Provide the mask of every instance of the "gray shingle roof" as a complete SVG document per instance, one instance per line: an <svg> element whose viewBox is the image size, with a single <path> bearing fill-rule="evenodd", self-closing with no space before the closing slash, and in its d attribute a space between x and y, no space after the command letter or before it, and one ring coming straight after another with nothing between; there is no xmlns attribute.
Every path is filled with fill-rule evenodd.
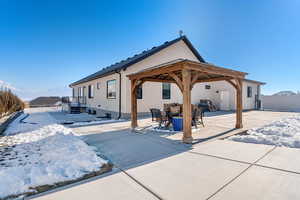
<svg viewBox="0 0 300 200"><path fill-rule="evenodd" d="M182 36L170 41L168 41L159 46L155 47L153 47L149 50L144 51L139 54L134 55L133 57L129 57L126 59L106 67L99 71L86 77L75 82L69 85L72 86L89 81L108 75L114 73L123 69L124 70L128 67L146 58L175 43L181 40L185 42L190 49L200 62L205 62L204 60L198 52L193 46L186 36Z"/></svg>

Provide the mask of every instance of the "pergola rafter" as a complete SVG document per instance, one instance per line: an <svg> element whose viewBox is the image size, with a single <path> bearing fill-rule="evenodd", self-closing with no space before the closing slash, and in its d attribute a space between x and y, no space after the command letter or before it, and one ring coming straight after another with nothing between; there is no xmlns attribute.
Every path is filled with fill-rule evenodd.
<svg viewBox="0 0 300 200"><path fill-rule="evenodd" d="M179 88L181 91L182 92L184 88L183 85L182 81L174 72L170 72L167 74L171 77L172 77L176 84Z"/></svg>
<svg viewBox="0 0 300 200"><path fill-rule="evenodd" d="M162 82L175 83L182 93L183 97L183 142L188 143L192 143L191 124L192 117L191 106L191 90L196 83L220 81L225 80L236 89L236 128L242 128L242 81L245 77L246 73L225 68L215 66L211 64L180 59L174 61L162 64L127 76L131 81L131 112L132 128L137 127L137 109L136 88L140 85L147 81L154 82Z"/></svg>

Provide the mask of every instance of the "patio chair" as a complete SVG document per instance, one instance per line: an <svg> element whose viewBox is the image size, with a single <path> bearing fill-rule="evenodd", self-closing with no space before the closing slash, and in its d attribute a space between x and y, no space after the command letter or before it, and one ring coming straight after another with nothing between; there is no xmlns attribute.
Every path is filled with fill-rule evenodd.
<svg viewBox="0 0 300 200"><path fill-rule="evenodd" d="M172 103L170 104L164 104L164 111L166 114L167 121L166 126L167 127L169 127L173 120L173 117L181 116L182 112L182 106L180 104L176 103Z"/></svg>
<svg viewBox="0 0 300 200"><path fill-rule="evenodd" d="M152 118L152 121L155 121L159 123L159 128L161 128L161 126L163 123L166 127L167 121L168 123L168 118L165 116L163 116L160 110L155 108L151 108L150 110Z"/></svg>
<svg viewBox="0 0 300 200"><path fill-rule="evenodd" d="M203 116L203 112L204 113L202 108L197 108L199 107L194 106L192 110L192 125L196 127L197 129L197 124L201 124L204 128Z"/></svg>
<svg viewBox="0 0 300 200"><path fill-rule="evenodd" d="M207 112L212 112L217 111L217 107L215 106L211 100L205 99L200 99L200 103L198 105L199 108L203 108L204 112L209 111Z"/></svg>

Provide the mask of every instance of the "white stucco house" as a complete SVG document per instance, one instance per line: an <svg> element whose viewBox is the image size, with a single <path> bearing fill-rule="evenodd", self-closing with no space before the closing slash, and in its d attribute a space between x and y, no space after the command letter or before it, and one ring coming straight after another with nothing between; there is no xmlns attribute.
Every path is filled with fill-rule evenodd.
<svg viewBox="0 0 300 200"><path fill-rule="evenodd" d="M186 59L198 62L206 62L193 46L186 36L181 36L173 40L166 42L161 45L150 49L109 66L93 74L83 78L69 85L73 90L73 98L88 110L100 115L110 113L113 118L126 118L130 117L131 107L131 83L127 75L149 68L178 59ZM182 94L176 84L172 83L145 82L138 90L137 96L138 100L138 115L148 114L150 108L157 108L162 109L165 103L182 103ZM219 110L234 110L236 107L235 90L227 81L216 81L218 82L198 83L192 88L192 104L198 104L201 99L210 99ZM260 109L260 89L263 82L245 79L243 82L243 109Z"/></svg>

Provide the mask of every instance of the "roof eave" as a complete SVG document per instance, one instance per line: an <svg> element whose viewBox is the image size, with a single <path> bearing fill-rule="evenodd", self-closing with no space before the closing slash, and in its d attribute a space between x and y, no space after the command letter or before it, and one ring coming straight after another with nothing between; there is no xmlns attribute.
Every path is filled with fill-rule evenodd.
<svg viewBox="0 0 300 200"><path fill-rule="evenodd" d="M262 82L254 80L248 79L244 79L244 81L245 81L258 84L261 85L266 85L266 82Z"/></svg>

